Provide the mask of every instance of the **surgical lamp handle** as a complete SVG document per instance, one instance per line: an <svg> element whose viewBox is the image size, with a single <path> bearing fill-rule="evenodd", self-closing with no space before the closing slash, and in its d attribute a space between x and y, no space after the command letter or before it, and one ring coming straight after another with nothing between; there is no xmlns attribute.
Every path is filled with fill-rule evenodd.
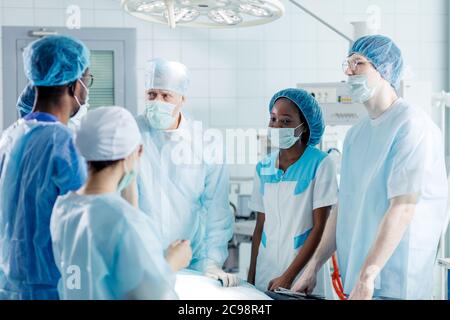
<svg viewBox="0 0 450 320"><path fill-rule="evenodd" d="M354 42L353 39L352 39L334 27L318 16L294 0L289 0L291 3L299 8L330 29L342 37L349 42L351 46Z"/></svg>
<svg viewBox="0 0 450 320"><path fill-rule="evenodd" d="M167 6L168 23L169 27L173 29L175 28L176 24L174 9L174 0L165 0L166 8Z"/></svg>

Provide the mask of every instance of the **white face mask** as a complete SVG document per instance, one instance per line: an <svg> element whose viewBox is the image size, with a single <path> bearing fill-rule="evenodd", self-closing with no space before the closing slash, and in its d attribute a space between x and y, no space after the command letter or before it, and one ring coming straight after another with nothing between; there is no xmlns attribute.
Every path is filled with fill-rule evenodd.
<svg viewBox="0 0 450 320"><path fill-rule="evenodd" d="M74 97L76 101L79 106L79 108L77 112L69 118L68 125L68 127L74 131L79 127L82 118L87 114L89 106L89 90L82 81L78 80L85 89L86 91L86 96L85 103L81 104L77 96L74 96Z"/></svg>
<svg viewBox="0 0 450 320"><path fill-rule="evenodd" d="M151 126L156 129L161 130L166 130L170 128L175 122L177 118L173 116L173 112L177 106L176 105L158 100L153 100L149 101L146 101L146 105L145 116Z"/></svg>
<svg viewBox="0 0 450 320"><path fill-rule="evenodd" d="M354 102L360 103L364 103L374 97L377 87L372 88L369 86L368 79L367 75L356 75L354 76L349 76L347 84L348 84L350 90L350 94Z"/></svg>
<svg viewBox="0 0 450 320"><path fill-rule="evenodd" d="M269 127L268 137L269 137L272 146L281 149L286 150L291 148L300 138L302 134L295 136L295 131L299 128L303 126L301 123L298 127L294 128L275 128Z"/></svg>
<svg viewBox="0 0 450 320"><path fill-rule="evenodd" d="M83 82L84 81L78 80L84 88L86 91L86 98L84 104L82 105L79 100L77 96L74 96L75 99L80 108L78 112L73 115L72 117L74 117L80 112L83 107L87 110L89 107L89 90Z"/></svg>
<svg viewBox="0 0 450 320"><path fill-rule="evenodd" d="M86 104L83 105L82 104L78 111L74 116L69 119L68 123L68 127L73 130L75 131L79 126L81 122L81 119L87 114L88 110Z"/></svg>

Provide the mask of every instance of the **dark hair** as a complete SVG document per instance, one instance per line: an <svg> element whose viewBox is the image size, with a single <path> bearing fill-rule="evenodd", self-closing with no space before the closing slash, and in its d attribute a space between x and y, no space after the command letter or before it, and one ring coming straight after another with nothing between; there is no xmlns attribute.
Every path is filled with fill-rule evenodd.
<svg viewBox="0 0 450 320"><path fill-rule="evenodd" d="M89 170L93 172L93 173L97 173L105 169L106 168L116 165L120 160L112 160L108 161L87 161Z"/></svg>
<svg viewBox="0 0 450 320"><path fill-rule="evenodd" d="M74 91L74 86L76 81L75 81L68 84L60 86L36 86L38 100L44 100L57 101L68 92L72 96Z"/></svg>

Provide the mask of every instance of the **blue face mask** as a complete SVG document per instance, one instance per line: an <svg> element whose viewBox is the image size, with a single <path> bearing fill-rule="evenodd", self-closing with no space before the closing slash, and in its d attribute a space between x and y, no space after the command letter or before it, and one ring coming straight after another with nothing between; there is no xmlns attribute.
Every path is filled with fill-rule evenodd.
<svg viewBox="0 0 450 320"><path fill-rule="evenodd" d="M295 131L299 128L303 126L301 123L298 127L294 128L275 128L269 127L268 137L269 137L272 146L281 149L285 150L289 149L300 139L301 135L295 137Z"/></svg>
<svg viewBox="0 0 450 320"><path fill-rule="evenodd" d="M150 101L147 101L146 104L145 116L150 126L156 129L161 130L168 130L175 122L177 118L172 115L176 106L172 104L158 100L154 100Z"/></svg>
<svg viewBox="0 0 450 320"><path fill-rule="evenodd" d="M126 167L126 165L124 161L124 166L125 172L118 185L117 190L119 193L121 192L129 186L136 176L136 170L132 169L134 170L128 171L128 169Z"/></svg>

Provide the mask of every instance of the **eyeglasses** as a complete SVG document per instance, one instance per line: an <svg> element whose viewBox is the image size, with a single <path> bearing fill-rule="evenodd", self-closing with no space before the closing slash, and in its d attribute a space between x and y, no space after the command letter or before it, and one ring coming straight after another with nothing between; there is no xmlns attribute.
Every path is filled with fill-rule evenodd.
<svg viewBox="0 0 450 320"><path fill-rule="evenodd" d="M366 65L371 62L359 60L352 60L346 59L342 64L342 69L344 73L347 73L348 68L349 69L353 72L356 73L360 71L362 67Z"/></svg>
<svg viewBox="0 0 450 320"><path fill-rule="evenodd" d="M91 88L93 84L94 80L94 76L91 74L89 74L82 78L83 80L83 81L87 87L87 88Z"/></svg>

